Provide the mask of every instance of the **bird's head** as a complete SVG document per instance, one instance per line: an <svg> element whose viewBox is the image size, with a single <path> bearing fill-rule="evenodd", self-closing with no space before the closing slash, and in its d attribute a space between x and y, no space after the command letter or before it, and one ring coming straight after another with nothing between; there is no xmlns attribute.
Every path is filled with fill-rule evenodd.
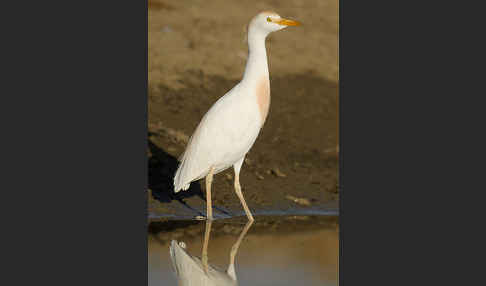
<svg viewBox="0 0 486 286"><path fill-rule="evenodd" d="M283 18L275 12L268 11L264 11L255 16L251 21L249 25L249 30L253 29L260 32L264 32L265 36L272 32L274 32L285 28L289 26L298 26L302 24L300 22Z"/></svg>

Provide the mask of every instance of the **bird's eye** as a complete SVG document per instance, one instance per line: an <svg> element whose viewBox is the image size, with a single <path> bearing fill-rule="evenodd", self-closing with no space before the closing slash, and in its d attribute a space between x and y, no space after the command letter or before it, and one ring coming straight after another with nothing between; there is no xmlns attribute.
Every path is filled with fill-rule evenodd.
<svg viewBox="0 0 486 286"><path fill-rule="evenodd" d="M267 22L272 22L271 18L269 17L267 17Z"/></svg>

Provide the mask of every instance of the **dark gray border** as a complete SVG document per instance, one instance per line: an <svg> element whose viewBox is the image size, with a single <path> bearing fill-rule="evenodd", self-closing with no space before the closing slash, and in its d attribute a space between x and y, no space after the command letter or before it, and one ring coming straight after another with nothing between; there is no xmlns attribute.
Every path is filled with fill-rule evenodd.
<svg viewBox="0 0 486 286"><path fill-rule="evenodd" d="M0 285L147 285L147 236L146 203L147 167L147 60L148 50L147 27L147 1L115 1L45 2L18 2L19 7L6 8L2 11L15 17L6 20L9 24L2 36L2 66L4 78L1 85L2 133L2 212L11 207L10 215L2 214L2 259L5 259Z"/></svg>
<svg viewBox="0 0 486 286"><path fill-rule="evenodd" d="M470 240L485 240L475 234L463 233L464 229L478 229L479 222L473 226L467 223L479 214L483 200L473 200L467 191L481 192L485 183L472 181L482 179L481 173L484 167L471 167L470 160L481 161L485 143L477 138L484 133L484 120L478 118L484 114L484 104L471 103L473 97L484 98L483 72L470 68L476 66L482 68L484 45L479 43L484 25L477 25L483 9L462 5L417 1L398 2L340 1L340 228L340 285L372 284L377 285L467 285L485 278L472 279L479 264L471 263L466 254L477 254L481 246L472 246Z"/></svg>
<svg viewBox="0 0 486 286"><path fill-rule="evenodd" d="M10 214L2 216L2 257L5 261L0 285L27 285L47 282L51 285L147 285L146 207L145 188L147 183L146 144L147 44L147 1L24 2L2 10L7 17L2 36L2 67L4 77L1 85L2 139L2 210ZM344 280L350 285L369 283L376 285L418 284L438 285L441 278L458 281L459 270L432 272L433 280L424 278L438 262L451 263L451 249L465 245L457 241L443 243L454 234L452 226L468 229L466 219L450 218L465 211L458 205L469 206L469 212L482 210L462 191L473 190L481 194L483 184L471 182L475 173L468 174L468 158L478 158L478 154L471 154L472 146L462 146L459 141L469 144L478 143L461 133L474 122L479 122L478 131L484 121L470 116L482 114L480 104L457 109L467 95L483 98L481 73L469 69L468 64L480 62L469 49L483 47L459 37L479 38L481 25L460 26L482 18L472 13L482 13L480 9L459 13L460 5L446 11L445 2L430 8L425 2L400 2L340 1L340 239L340 286ZM439 227L449 232L433 236ZM461 279L470 279L473 267ZM452 124L443 118L455 118L458 122ZM346 165L346 188L344 188L344 165ZM452 59L461 57L461 66ZM455 195L446 197L448 189Z"/></svg>

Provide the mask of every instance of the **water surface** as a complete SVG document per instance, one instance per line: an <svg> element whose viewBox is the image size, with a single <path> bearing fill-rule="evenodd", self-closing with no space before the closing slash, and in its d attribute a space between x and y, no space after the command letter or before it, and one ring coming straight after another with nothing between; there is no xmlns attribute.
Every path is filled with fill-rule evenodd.
<svg viewBox="0 0 486 286"><path fill-rule="evenodd" d="M148 245L149 269L148 275L150 286L161 285L177 285L177 278L172 265L169 249L171 241L184 242L186 252L190 255L201 258L205 235L207 239L207 256L209 265L224 272L230 263L230 253L233 246L239 241L235 258L235 273L239 285L337 285L338 272L339 239L337 218L328 216L279 216L267 217L257 217L255 223L249 226L246 236L242 234L247 222L244 218L237 218L216 220L211 224L208 232L208 224L204 221L168 221L157 223L151 225Z"/></svg>

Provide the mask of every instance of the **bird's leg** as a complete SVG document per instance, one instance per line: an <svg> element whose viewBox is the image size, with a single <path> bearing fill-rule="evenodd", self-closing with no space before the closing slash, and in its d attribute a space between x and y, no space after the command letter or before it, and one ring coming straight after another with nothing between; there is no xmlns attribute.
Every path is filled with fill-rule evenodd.
<svg viewBox="0 0 486 286"><path fill-rule="evenodd" d="M208 267L208 254L207 256L208 245L210 234L212 223L211 219L205 222L207 223L206 224L205 233L203 246L202 255L202 264L205 272L207 275Z"/></svg>
<svg viewBox="0 0 486 286"><path fill-rule="evenodd" d="M237 195L238 196L247 216L250 221L253 221L254 219L247 205L242 193L241 188L239 181L239 174L244 157L241 160L234 165L235 175L235 179L234 183L235 191Z"/></svg>
<svg viewBox="0 0 486 286"><path fill-rule="evenodd" d="M207 218L208 220L212 220L213 219L212 212L212 208L211 191L211 187L213 179L214 166L213 168L212 166L207 176L206 177L206 193L207 213Z"/></svg>
<svg viewBox="0 0 486 286"><path fill-rule="evenodd" d="M240 245L242 241L249 229L253 223L253 221L251 220L249 221L248 221L241 233L238 239L234 245L232 246L230 254L230 267L234 267L235 258Z"/></svg>
<svg viewBox="0 0 486 286"><path fill-rule="evenodd" d="M242 193L241 188L239 181L239 177L238 173L235 177L235 189L236 193L240 200L242 204L249 221L254 221L254 219L247 205Z"/></svg>

